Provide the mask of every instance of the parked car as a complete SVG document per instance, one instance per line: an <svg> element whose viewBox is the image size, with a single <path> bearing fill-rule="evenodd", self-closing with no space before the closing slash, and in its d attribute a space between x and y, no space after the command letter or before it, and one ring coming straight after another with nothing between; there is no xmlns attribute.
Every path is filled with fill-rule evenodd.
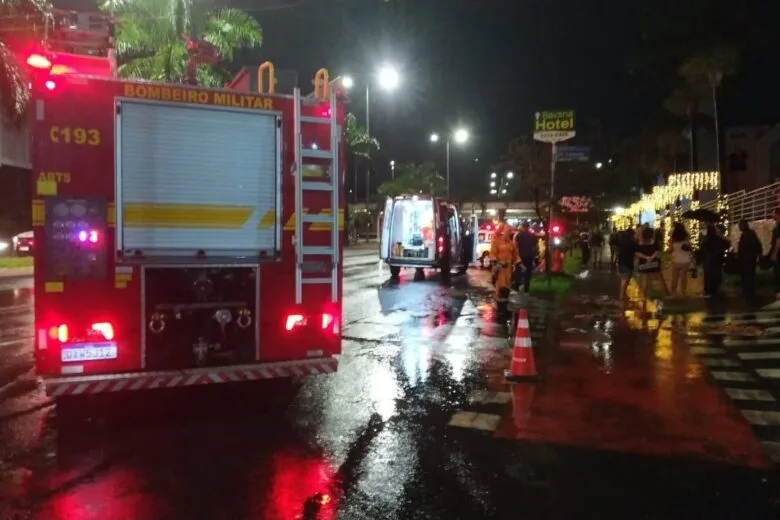
<svg viewBox="0 0 780 520"><path fill-rule="evenodd" d="M17 234L12 239L14 253L18 256L27 256L32 254L34 243L34 236L33 231L28 231Z"/></svg>

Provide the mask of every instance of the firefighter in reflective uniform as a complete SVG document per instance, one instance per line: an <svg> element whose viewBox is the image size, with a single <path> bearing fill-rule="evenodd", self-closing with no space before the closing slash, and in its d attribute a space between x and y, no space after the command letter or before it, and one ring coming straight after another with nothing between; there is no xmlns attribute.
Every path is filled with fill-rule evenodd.
<svg viewBox="0 0 780 520"><path fill-rule="evenodd" d="M503 319L507 316L508 306L508 301L514 268L516 264L519 260L519 256L512 237L512 230L507 224L502 224L497 232L491 245L491 257L495 263L497 273L495 277L496 301L497 319Z"/></svg>

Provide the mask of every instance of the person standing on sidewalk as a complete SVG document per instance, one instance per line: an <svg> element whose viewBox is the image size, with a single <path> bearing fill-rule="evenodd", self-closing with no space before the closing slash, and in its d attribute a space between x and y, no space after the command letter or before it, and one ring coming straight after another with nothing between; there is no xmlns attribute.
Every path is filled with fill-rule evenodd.
<svg viewBox="0 0 780 520"><path fill-rule="evenodd" d="M617 269L620 281L619 290L619 301L624 302L627 296L627 289L630 282L634 275L634 268L637 243L635 237L635 232L630 228L616 234L616 255Z"/></svg>
<svg viewBox="0 0 780 520"><path fill-rule="evenodd" d="M705 297L714 297L718 295L723 281L723 268L724 254L729 245L725 238L721 235L715 224L709 223L701 246L703 253L704 289Z"/></svg>
<svg viewBox="0 0 780 520"><path fill-rule="evenodd" d="M772 232L771 242L770 257L773 267L775 298L780 301L780 219L780 208L776 208L773 213L773 218L775 222L775 226Z"/></svg>
<svg viewBox="0 0 780 520"><path fill-rule="evenodd" d="M689 240L689 234L681 222L675 222L671 233L669 250L671 257L671 290L672 296L676 296L678 287L681 289L679 295L684 298L686 296L688 273L693 261L692 252L693 250Z"/></svg>
<svg viewBox="0 0 780 520"><path fill-rule="evenodd" d="M590 241L587 233L583 232L580 236L579 240L579 244L581 253L581 267L583 270L588 268L589 263L591 254Z"/></svg>
<svg viewBox="0 0 780 520"><path fill-rule="evenodd" d="M610 269L613 270L616 268L618 249L618 244L620 233L615 226L611 232L608 239L610 254Z"/></svg>
<svg viewBox="0 0 780 520"><path fill-rule="evenodd" d="M523 286L525 293L529 293L532 275L535 265L535 261L537 254L536 239L535 235L531 232L529 223L524 223L520 231L516 234L514 239L516 248L520 258L523 268Z"/></svg>
<svg viewBox="0 0 780 520"><path fill-rule="evenodd" d="M603 252L604 241L604 237L599 228L595 228L592 233L590 238L590 242L592 253L593 260L592 264L594 269L597 269L601 267L602 256Z"/></svg>
<svg viewBox="0 0 780 520"><path fill-rule="evenodd" d="M751 229L747 221L742 219L739 224L739 228L741 232L738 244L737 255L743 295L746 300L752 300L755 295L756 273L757 264L762 254L762 246L755 231Z"/></svg>

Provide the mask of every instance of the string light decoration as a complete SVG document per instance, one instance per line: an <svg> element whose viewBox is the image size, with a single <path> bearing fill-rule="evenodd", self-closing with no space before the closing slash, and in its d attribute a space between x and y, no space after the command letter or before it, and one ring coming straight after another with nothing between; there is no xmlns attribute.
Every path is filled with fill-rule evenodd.
<svg viewBox="0 0 780 520"><path fill-rule="evenodd" d="M644 195L638 200L626 208L621 215L612 215L612 221L617 227L624 228L639 223L643 212L653 211L657 214L665 213L663 217L659 217L665 228L664 233L664 242L667 246L671 231L671 222L680 221L682 212L682 200L688 200L688 210L695 210L700 206L699 193L703 191L716 191L719 203L718 211L725 215L726 198L720 193L721 180L719 171L702 171L700 172L683 172L669 175L665 185L655 186L651 192ZM697 247L699 239L699 222L690 220L688 227L693 247Z"/></svg>

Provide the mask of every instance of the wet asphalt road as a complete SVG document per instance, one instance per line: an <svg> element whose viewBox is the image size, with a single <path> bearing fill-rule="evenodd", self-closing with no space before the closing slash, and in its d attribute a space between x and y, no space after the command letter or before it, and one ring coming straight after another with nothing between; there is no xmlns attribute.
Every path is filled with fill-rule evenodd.
<svg viewBox="0 0 780 520"><path fill-rule="evenodd" d="M772 518L764 507L768 474L755 470L686 459L603 453L593 450L494 438L489 432L447 426L455 412L466 407L469 396L483 388L490 355L506 332L490 325L485 273L473 272L444 288L433 274L429 280L389 284L387 270L378 265L373 252L352 253L345 262L345 339L339 372L293 384L283 380L236 386L224 385L93 399L53 407L31 376L31 279L0 280L0 519L50 520L265 519L489 519L648 518ZM498 417L508 414L506 403L487 408Z"/></svg>

